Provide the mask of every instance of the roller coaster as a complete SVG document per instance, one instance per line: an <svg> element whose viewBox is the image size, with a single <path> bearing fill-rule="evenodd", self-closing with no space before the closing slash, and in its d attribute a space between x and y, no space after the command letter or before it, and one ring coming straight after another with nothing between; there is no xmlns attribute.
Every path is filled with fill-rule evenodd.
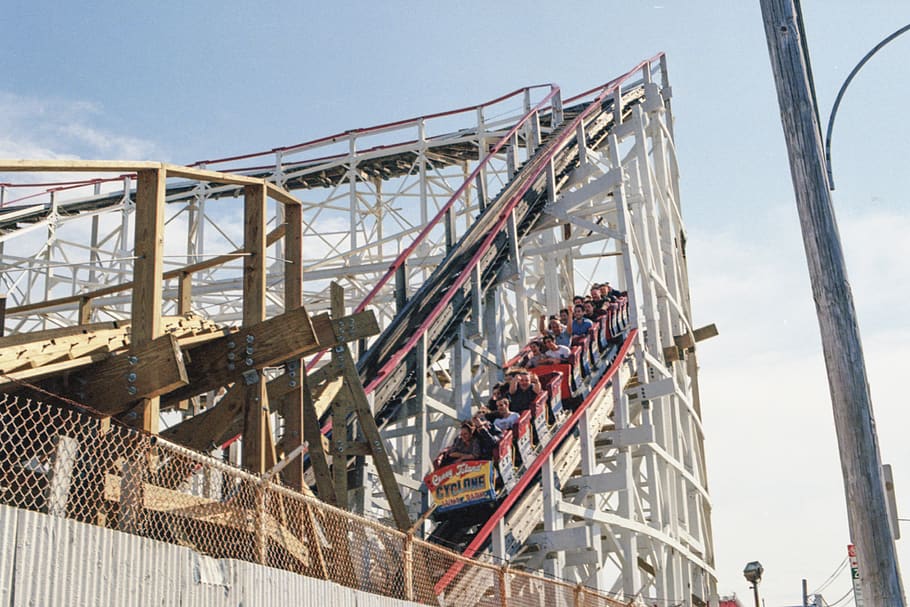
<svg viewBox="0 0 910 607"><path fill-rule="evenodd" d="M340 506L398 526L474 557L546 574L647 603L707 605L717 593L697 375L696 343L716 333L712 326L693 328L666 58L660 54L605 84L568 98L554 85L530 86L476 106L350 131L260 153L198 162L185 169L168 169L156 194L163 202L159 308L187 362L183 378L144 395L160 401L160 419L145 422L165 437L196 449L217 449L244 466L265 469L301 453L297 484ZM4 391L21 390L11 382L45 382L44 389L64 390L72 383L57 376L83 369L80 356L30 356L29 365L3 362L17 335L70 337L118 329L136 321L136 290L145 254L129 238L142 221L141 193L149 191L149 164L107 164L88 179L24 180L0 184L0 258L7 338L0 338ZM467 467L456 474L484 477L485 498L471 500L470 508L434 507L433 460L537 331L537 319L566 307L574 294L605 278L629 295L621 310L599 325L577 350L572 364L551 374L542 398L516 429L518 457L504 440L492 467ZM296 344L266 358L253 332L271 316L276 340L300 303L311 318L298 321L330 349ZM474 605L470 581L452 566L434 588L447 604ZM43 171L98 171L102 166L45 163ZM121 407L104 412L128 421L140 414L127 397ZM204 364L217 345L228 362L215 373ZM251 417L249 399L269 401L262 417ZM252 457L246 447L264 442L275 447ZM3 161L0 171L29 171L29 166ZM303 410L287 396L303 384ZM81 355L96 364L101 354L87 348ZM304 252L298 260L288 253L291 240ZM240 389L248 404L231 404Z"/></svg>

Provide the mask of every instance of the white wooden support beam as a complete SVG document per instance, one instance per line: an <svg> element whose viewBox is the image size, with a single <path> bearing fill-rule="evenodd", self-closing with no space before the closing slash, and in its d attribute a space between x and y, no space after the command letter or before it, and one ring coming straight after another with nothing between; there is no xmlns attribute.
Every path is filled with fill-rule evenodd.
<svg viewBox="0 0 910 607"><path fill-rule="evenodd" d="M428 371L427 362L427 336L425 332L416 344L415 351L417 363L415 400L417 407L417 413L414 430L415 465L414 470L414 478L420 480L429 472L432 466L429 443L430 439L428 426L431 401L437 402L427 394L427 375ZM428 499L425 487L422 491L424 497ZM451 407L438 403L442 407L452 410Z"/></svg>
<svg viewBox="0 0 910 607"><path fill-rule="evenodd" d="M491 536L491 551L496 561L505 564L508 562L509 556L506 538L508 531L504 516L498 521L493 530Z"/></svg>
<svg viewBox="0 0 910 607"><path fill-rule="evenodd" d="M563 527L563 518L556 506L561 500L561 494L557 488L553 465L553 454L546 458L541 468L541 478L544 531L560 531ZM557 554L555 558L546 560L543 567L544 571L553 576L557 576L562 569L564 560L563 555Z"/></svg>
<svg viewBox="0 0 910 607"><path fill-rule="evenodd" d="M602 445L612 448L630 447L654 442L654 426L648 425L604 431L597 435L597 441Z"/></svg>
<svg viewBox="0 0 910 607"><path fill-rule="evenodd" d="M516 298L515 309L518 341L522 346L527 342L529 337L527 296L524 281L524 272L521 266L521 254L517 228L517 223L514 210L508 214L507 230L510 254L510 258L515 270L514 287Z"/></svg>
<svg viewBox="0 0 910 607"><path fill-rule="evenodd" d="M452 381L453 402L459 419L471 419L471 388L472 384L471 369L471 351L465 348L463 344L467 341L465 333L465 326L463 322L457 329L458 338L454 341L451 352L451 358L450 373Z"/></svg>
<svg viewBox="0 0 910 607"><path fill-rule="evenodd" d="M553 216L573 224L578 227L583 228L607 238L618 240L623 239L620 233L604 224L595 222L587 218L571 214L561 210L553 210L548 212Z"/></svg>
<svg viewBox="0 0 910 607"><path fill-rule="evenodd" d="M497 358L493 353L485 349L470 339L464 338L462 341L462 345L478 357L480 361L489 366L496 367L501 366L501 357Z"/></svg>
<svg viewBox="0 0 910 607"><path fill-rule="evenodd" d="M564 484L563 491L578 490L580 496L583 495L600 494L618 491L626 488L624 482L625 480L624 475L616 471L611 471L584 476L570 479Z"/></svg>
<svg viewBox="0 0 910 607"><path fill-rule="evenodd" d="M590 547L594 545L594 533L592 527L583 525L548 531L539 531L530 535L526 541L527 545L536 545L540 547L541 552L573 551L581 547Z"/></svg>
<svg viewBox="0 0 910 607"><path fill-rule="evenodd" d="M460 417L459 411L447 404L442 402L426 393L423 397L424 403L427 410L431 409L444 415L452 419L470 419L470 414L466 417ZM465 412L461 411L462 415Z"/></svg>
<svg viewBox="0 0 910 607"><path fill-rule="evenodd" d="M618 514L580 506L561 500L557 505L559 511L572 516L605 524L613 528L627 528L641 536L645 536L661 543L673 549L698 566L704 569L712 575L717 576L714 568L697 555L688 550L683 544L661 530L655 529L639 521L625 519Z"/></svg>
<svg viewBox="0 0 910 607"><path fill-rule="evenodd" d="M677 389L676 383L674 377L668 377L643 384L638 384L629 388L625 392L629 398L639 398L645 400L653 400L676 393Z"/></svg>
<svg viewBox="0 0 910 607"><path fill-rule="evenodd" d="M547 212L554 214L557 210L570 213L579 207L589 203L600 204L618 187L623 184L623 171L621 167L613 167L603 175L594 179L578 188L567 192L548 205Z"/></svg>

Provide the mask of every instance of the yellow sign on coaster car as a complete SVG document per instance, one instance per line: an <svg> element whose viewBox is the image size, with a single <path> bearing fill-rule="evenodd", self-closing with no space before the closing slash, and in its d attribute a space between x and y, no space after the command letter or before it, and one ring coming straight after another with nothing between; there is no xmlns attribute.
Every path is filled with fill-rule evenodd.
<svg viewBox="0 0 910 607"><path fill-rule="evenodd" d="M437 507L437 511L444 511L473 504L494 500L496 496L494 484L494 467L491 461L470 460L456 463L437 469L425 477L424 481Z"/></svg>

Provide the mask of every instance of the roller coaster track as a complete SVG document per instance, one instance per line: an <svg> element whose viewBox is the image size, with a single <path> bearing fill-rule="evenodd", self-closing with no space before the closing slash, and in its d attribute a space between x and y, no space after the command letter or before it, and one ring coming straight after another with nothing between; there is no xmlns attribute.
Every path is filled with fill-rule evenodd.
<svg viewBox="0 0 910 607"><path fill-rule="evenodd" d="M427 358L435 361L452 343L455 328L462 324L472 308L472 299L479 296L496 283L499 274L510 258L509 221L513 215L518 242L532 231L542 215L548 200L553 199L578 163L579 153L576 143L577 129L584 128L588 142L598 142L604 138L613 122L612 90L607 90L572 119L557 128L500 194L480 216L432 274L360 360L358 367L368 393L374 393L374 407L380 420L394 415L394 407L405 399L413 388L416 363L410 355L423 335L428 335ZM631 114L631 108L643 96L639 88L624 95L624 111ZM556 192L548 192L546 171L552 171ZM476 271L479 275L479 290L472 287L470 280Z"/></svg>

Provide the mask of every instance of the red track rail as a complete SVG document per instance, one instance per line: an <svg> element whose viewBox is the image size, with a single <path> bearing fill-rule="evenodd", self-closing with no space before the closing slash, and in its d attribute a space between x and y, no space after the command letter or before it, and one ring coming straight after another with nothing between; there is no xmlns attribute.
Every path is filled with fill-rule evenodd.
<svg viewBox="0 0 910 607"><path fill-rule="evenodd" d="M531 481L546 460L555 450L562 441L577 425L583 414L617 372L633 342L638 330L633 328L629 332L611 365L581 404L558 430L537 456L507 496L463 552L463 556L469 558L474 556L492 532L496 525L501 521L518 499L530 485ZM455 562L436 584L434 590L437 595L443 592L454 579L464 566L462 561Z"/></svg>

